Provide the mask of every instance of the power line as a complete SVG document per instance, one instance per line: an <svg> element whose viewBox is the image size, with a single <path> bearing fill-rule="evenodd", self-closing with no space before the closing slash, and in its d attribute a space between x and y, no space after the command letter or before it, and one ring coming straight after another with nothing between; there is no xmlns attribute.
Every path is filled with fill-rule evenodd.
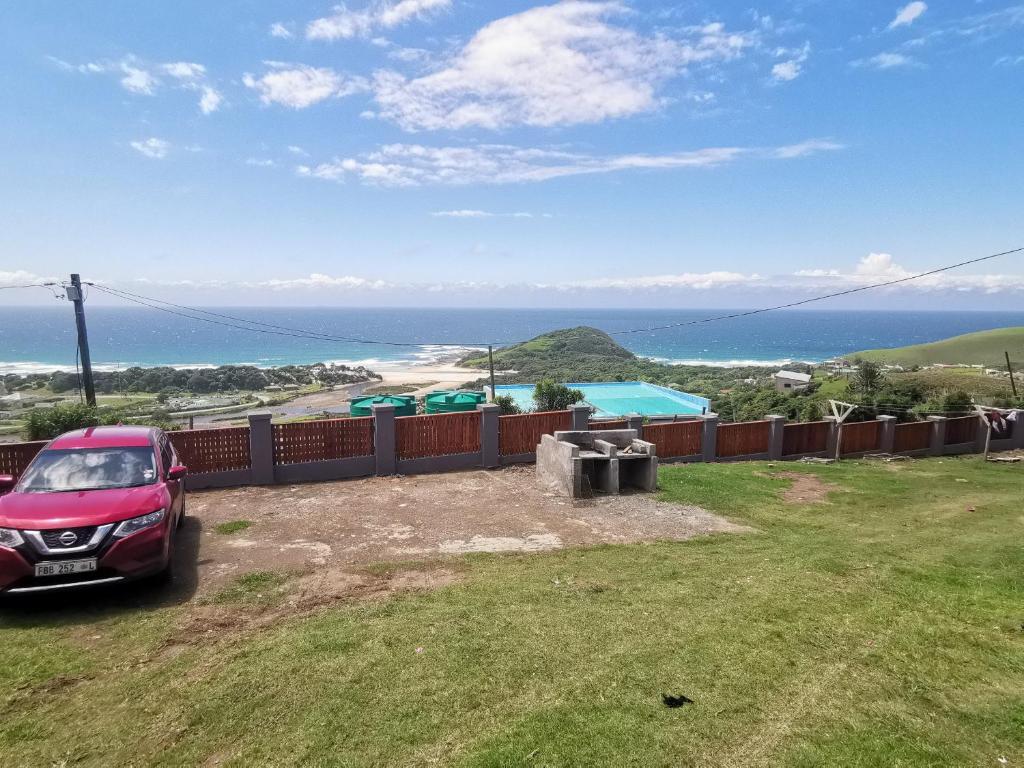
<svg viewBox="0 0 1024 768"><path fill-rule="evenodd" d="M609 332L609 335L621 335L648 332L750 316L799 306L869 290L903 283L1004 256L1024 252L1024 246L1014 249L977 258L938 268L921 273L887 281L862 286L780 305L707 318L646 328Z"/></svg>
<svg viewBox="0 0 1024 768"><path fill-rule="evenodd" d="M404 347L439 346L486 347L485 342L400 342L340 336L312 330L279 325L239 317L166 301L91 282L88 284L110 295L154 309L194 320L199 320L235 329L296 338L325 341L339 341L362 344ZM1024 252L1024 246L1017 248L959 262L912 275L857 287L774 306L649 327L606 332L610 335L626 335L659 331L757 315L792 308L865 291L901 284L1008 255ZM219 318L233 322L224 322L210 318ZM509 344L524 343L526 340Z"/></svg>

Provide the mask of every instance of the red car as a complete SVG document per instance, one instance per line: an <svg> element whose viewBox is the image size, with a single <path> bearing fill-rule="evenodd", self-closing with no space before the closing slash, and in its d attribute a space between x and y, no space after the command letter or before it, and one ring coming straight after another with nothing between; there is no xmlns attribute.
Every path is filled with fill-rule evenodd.
<svg viewBox="0 0 1024 768"><path fill-rule="evenodd" d="M89 428L70 432L51 441L34 459L16 482L12 476L0 476L0 573L0 593L32 593L131 580L149 576L171 576L175 531L184 520L184 479L187 469L180 465L171 442L161 430L147 427L118 426Z"/></svg>

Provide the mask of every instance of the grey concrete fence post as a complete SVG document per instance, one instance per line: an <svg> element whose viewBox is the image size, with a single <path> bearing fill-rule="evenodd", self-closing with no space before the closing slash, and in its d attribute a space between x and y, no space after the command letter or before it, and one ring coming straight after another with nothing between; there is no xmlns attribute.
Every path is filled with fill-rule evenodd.
<svg viewBox="0 0 1024 768"><path fill-rule="evenodd" d="M828 458L834 458L837 454L838 443L840 436L839 422L835 416L825 416L823 420L829 423L829 430L827 435L825 452Z"/></svg>
<svg viewBox="0 0 1024 768"><path fill-rule="evenodd" d="M780 460L783 455L783 450L784 430L786 422L786 416L770 414L765 417L769 422L768 460Z"/></svg>
<svg viewBox="0 0 1024 768"><path fill-rule="evenodd" d="M500 407L494 404L488 403L477 405L477 409L480 413L480 437L482 466L486 468L492 468L500 466L499 449Z"/></svg>
<svg viewBox="0 0 1024 768"><path fill-rule="evenodd" d="M1024 449L1024 410L1018 409L1016 412L1016 418L1013 424L1011 438L1013 447L1017 449Z"/></svg>
<svg viewBox="0 0 1024 768"><path fill-rule="evenodd" d="M636 414L631 414L626 417L627 427L629 429L637 431L637 437L641 439L643 438L643 416Z"/></svg>
<svg viewBox="0 0 1024 768"><path fill-rule="evenodd" d="M880 443L879 450L883 453L893 453L895 442L895 430L897 417L890 415L881 415L876 418L881 422L880 431Z"/></svg>
<svg viewBox="0 0 1024 768"><path fill-rule="evenodd" d="M713 413L709 413L698 417L703 423L702 448L703 461L708 462L715 462L717 454L717 440L718 414Z"/></svg>
<svg viewBox="0 0 1024 768"><path fill-rule="evenodd" d="M255 485L274 485L273 442L271 420L271 413L255 413L248 416L250 435L251 482Z"/></svg>
<svg viewBox="0 0 1024 768"><path fill-rule="evenodd" d="M932 429L929 447L929 455L940 456L944 453L946 426L947 418L942 416L929 416L928 419L932 424Z"/></svg>
<svg viewBox="0 0 1024 768"><path fill-rule="evenodd" d="M977 418L978 422L974 440L974 452L979 453L984 453L985 449L986 439L989 427L981 418ZM993 433L994 438L998 437Z"/></svg>
<svg viewBox="0 0 1024 768"><path fill-rule="evenodd" d="M390 404L373 404L371 408L374 420L374 448L376 464L376 475L381 476L395 475L397 466L396 446L395 406Z"/></svg>
<svg viewBox="0 0 1024 768"><path fill-rule="evenodd" d="M587 431L589 428L589 420L591 411L590 406L583 404L575 404L570 406L571 420L570 431Z"/></svg>

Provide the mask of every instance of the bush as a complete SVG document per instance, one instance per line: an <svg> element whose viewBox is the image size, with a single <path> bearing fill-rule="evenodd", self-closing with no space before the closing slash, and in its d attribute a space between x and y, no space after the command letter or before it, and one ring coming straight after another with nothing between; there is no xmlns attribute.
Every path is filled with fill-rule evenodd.
<svg viewBox="0 0 1024 768"><path fill-rule="evenodd" d="M499 407L500 411L500 415L514 415L522 413L521 409L516 403L513 397L509 395L499 395L494 397L493 403Z"/></svg>
<svg viewBox="0 0 1024 768"><path fill-rule="evenodd" d="M99 425L100 421L97 408L79 403L65 403L49 408L35 408L29 413L26 423L27 432L30 440L48 440L72 430Z"/></svg>
<svg viewBox="0 0 1024 768"><path fill-rule="evenodd" d="M538 382L535 387L533 398L538 411L549 411L564 410L584 399L583 393L579 390L570 388L546 379Z"/></svg>

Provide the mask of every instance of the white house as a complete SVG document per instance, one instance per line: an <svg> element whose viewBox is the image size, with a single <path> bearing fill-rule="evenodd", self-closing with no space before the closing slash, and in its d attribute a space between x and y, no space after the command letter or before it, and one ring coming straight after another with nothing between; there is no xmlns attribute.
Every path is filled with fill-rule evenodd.
<svg viewBox="0 0 1024 768"><path fill-rule="evenodd" d="M775 388L779 391L784 392L798 391L806 388L811 381L812 375L785 370L781 370L774 375Z"/></svg>

